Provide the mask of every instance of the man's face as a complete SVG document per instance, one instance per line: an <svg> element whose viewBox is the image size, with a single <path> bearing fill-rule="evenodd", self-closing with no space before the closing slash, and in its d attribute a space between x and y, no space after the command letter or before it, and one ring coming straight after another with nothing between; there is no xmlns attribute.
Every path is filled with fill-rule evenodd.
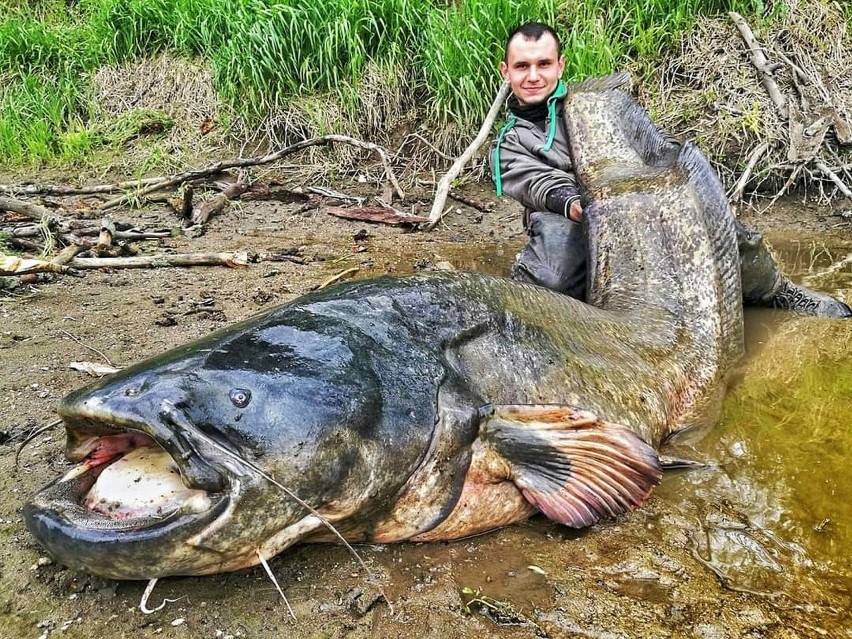
<svg viewBox="0 0 852 639"><path fill-rule="evenodd" d="M545 33L537 40L528 39L521 34L514 35L508 46L506 60L500 62L500 70L504 80L510 84L513 93L522 104L530 105L540 103L546 99L555 89L564 69L564 56L558 56L557 43L551 34Z"/></svg>

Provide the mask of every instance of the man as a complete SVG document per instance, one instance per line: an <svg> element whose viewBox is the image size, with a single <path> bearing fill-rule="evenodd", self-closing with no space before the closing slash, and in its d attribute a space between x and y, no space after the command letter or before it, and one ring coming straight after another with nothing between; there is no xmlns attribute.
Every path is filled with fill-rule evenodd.
<svg viewBox="0 0 852 639"><path fill-rule="evenodd" d="M489 161L498 196L505 193L525 206L524 225L529 236L528 244L518 255L512 267L512 278L541 285L580 299L584 299L586 280L586 242L582 226L582 197L573 170L562 113L566 88L561 78L565 63L557 34L547 25L531 22L516 28L508 37L500 72L513 91L508 103L508 121L492 144ZM779 271L760 234L737 223L744 301L756 305L788 309L829 317L852 317L852 309L833 298L794 284Z"/></svg>

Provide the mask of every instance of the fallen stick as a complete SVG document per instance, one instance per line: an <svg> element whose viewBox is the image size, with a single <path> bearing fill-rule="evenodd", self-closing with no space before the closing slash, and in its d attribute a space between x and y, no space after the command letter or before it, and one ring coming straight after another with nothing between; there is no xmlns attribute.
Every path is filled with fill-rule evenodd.
<svg viewBox="0 0 852 639"><path fill-rule="evenodd" d="M489 135L494 122L510 90L509 84L503 83L497 93L476 137L440 180L437 187L434 201L429 217L429 222L424 226L424 230L433 230L444 214L444 207L452 181L457 177L471 158L485 142Z"/></svg>
<svg viewBox="0 0 852 639"><path fill-rule="evenodd" d="M191 220L191 225L201 225L206 223L210 217L224 209L224 208L230 200L238 197L247 191L250 186L247 181L241 179L225 188L223 191L204 202L192 211Z"/></svg>
<svg viewBox="0 0 852 639"><path fill-rule="evenodd" d="M772 74L772 67L767 59L749 26L742 16L736 12L730 11L729 15L736 26L749 51L751 63L758 71L763 85L782 117L786 119L788 115L788 109L785 96L781 91Z"/></svg>
<svg viewBox="0 0 852 639"><path fill-rule="evenodd" d="M38 273L57 273L73 275L81 275L68 266L58 264L48 261L10 256L0 254L0 276L19 276Z"/></svg>
<svg viewBox="0 0 852 639"><path fill-rule="evenodd" d="M103 268L150 268L173 267L214 266L227 266L233 268L248 266L248 257L246 252L242 251L227 253L168 254L152 256L119 257L115 258L75 258L67 264L74 269L87 270Z"/></svg>
<svg viewBox="0 0 852 639"><path fill-rule="evenodd" d="M771 147L770 143L764 141L754 149L751 154L746 167L735 186L729 198L729 202L734 205L741 201L745 187L749 180L752 172L755 166L760 159Z"/></svg>
<svg viewBox="0 0 852 639"><path fill-rule="evenodd" d="M389 225L412 224L416 224L428 222L429 218L413 215L402 215L394 209L385 206L379 207L374 206L370 207L325 207L324 209L327 213L340 218L386 224Z"/></svg>
<svg viewBox="0 0 852 639"><path fill-rule="evenodd" d="M117 240L140 241L169 238L173 234L169 231L114 231L113 238ZM65 242L73 241L71 234L85 237L96 236L100 235L100 227L73 229L66 225L61 225L53 233ZM27 238L41 236L43 233L41 225L27 225L13 228L0 228L0 234L6 234L13 238Z"/></svg>
<svg viewBox="0 0 852 639"><path fill-rule="evenodd" d="M45 207L13 198L0 196L0 211L4 210L24 215L36 221L40 221L45 218L49 220L56 220L57 216L50 210Z"/></svg>
<svg viewBox="0 0 852 639"><path fill-rule="evenodd" d="M834 183L845 197L852 199L852 192L839 177L836 173L829 168L823 161L819 160L814 162L817 168Z"/></svg>
<svg viewBox="0 0 852 639"><path fill-rule="evenodd" d="M129 181L83 187L72 187L60 185L42 185L34 184L14 185L0 184L0 192L10 195L53 195L57 196L102 194L111 193L153 184L166 179L162 177L153 177Z"/></svg>
<svg viewBox="0 0 852 639"><path fill-rule="evenodd" d="M301 141L272 153L262 156L220 161L204 168L187 171L164 179L133 193L127 193L103 203L99 206L99 210L106 210L122 204L132 198L141 198L153 192L177 186L184 182L217 174L229 169L263 165L274 162L286 156L309 147L319 145L325 145L331 142L342 142L377 152L381 158L389 178L393 182L399 193L403 193L390 166L387 153L383 148L371 143L366 143L348 136L338 135L327 135L319 137Z"/></svg>

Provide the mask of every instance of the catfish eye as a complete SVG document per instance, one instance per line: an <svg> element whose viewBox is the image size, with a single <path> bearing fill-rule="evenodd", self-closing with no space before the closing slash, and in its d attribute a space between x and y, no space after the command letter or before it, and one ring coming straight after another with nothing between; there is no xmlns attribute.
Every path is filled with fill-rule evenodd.
<svg viewBox="0 0 852 639"><path fill-rule="evenodd" d="M250 390L237 388L231 390L229 396L232 403L239 408L244 408L251 402L251 394Z"/></svg>

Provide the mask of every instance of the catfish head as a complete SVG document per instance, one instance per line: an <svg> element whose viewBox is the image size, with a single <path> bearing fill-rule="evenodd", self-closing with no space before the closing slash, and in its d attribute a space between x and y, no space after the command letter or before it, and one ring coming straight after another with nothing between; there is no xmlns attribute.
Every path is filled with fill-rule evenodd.
<svg viewBox="0 0 852 639"><path fill-rule="evenodd" d="M435 388L442 374L437 362L395 351L341 318L314 313L304 306L286 306L141 363L67 396L58 408L67 432L67 456L76 466L35 496L23 511L31 534L57 559L72 568L112 578L147 579L171 575L199 575L244 568L312 535L321 537L330 521L349 539L363 539L365 522L390 507L393 497L419 462L434 426Z"/></svg>

